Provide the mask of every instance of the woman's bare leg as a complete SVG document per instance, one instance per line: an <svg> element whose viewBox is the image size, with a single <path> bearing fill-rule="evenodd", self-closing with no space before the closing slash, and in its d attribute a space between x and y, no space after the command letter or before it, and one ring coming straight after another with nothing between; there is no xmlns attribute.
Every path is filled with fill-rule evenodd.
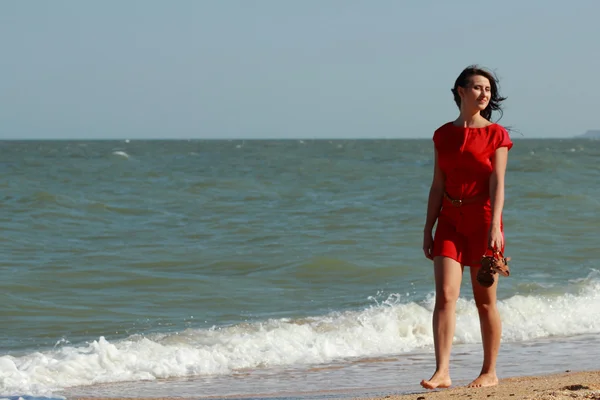
<svg viewBox="0 0 600 400"><path fill-rule="evenodd" d="M495 282L491 287L487 288L479 284L476 279L479 267L471 267L470 273L474 297L479 316L484 355L482 368L479 376L467 386L472 387L480 387L493 386L499 383L496 373L496 363L500 345L502 328L500 315L496 304L497 298L496 294L499 276L495 274Z"/></svg>
<svg viewBox="0 0 600 400"><path fill-rule="evenodd" d="M436 298L433 316L433 330L436 361L436 371L430 379L421 381L421 385L427 389L444 388L451 386L451 380L449 370L450 357L455 328L455 318L456 302L459 296L462 277L463 267L456 261L447 257L434 257L434 272L435 280Z"/></svg>

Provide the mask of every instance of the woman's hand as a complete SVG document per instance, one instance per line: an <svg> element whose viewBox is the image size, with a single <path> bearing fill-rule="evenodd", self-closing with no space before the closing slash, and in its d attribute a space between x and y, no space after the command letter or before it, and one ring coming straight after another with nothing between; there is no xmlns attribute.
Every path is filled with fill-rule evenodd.
<svg viewBox="0 0 600 400"><path fill-rule="evenodd" d="M488 247L493 251L502 251L504 244L504 238L500 227L496 225L491 225L488 238Z"/></svg>
<svg viewBox="0 0 600 400"><path fill-rule="evenodd" d="M423 244L423 249L425 257L431 260L433 260L433 236L431 231L430 230L426 230L424 231Z"/></svg>

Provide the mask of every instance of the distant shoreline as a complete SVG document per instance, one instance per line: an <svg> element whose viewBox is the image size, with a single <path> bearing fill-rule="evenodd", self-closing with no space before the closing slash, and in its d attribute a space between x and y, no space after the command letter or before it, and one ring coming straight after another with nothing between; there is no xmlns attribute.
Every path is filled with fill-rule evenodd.
<svg viewBox="0 0 600 400"><path fill-rule="evenodd" d="M576 138L585 138L600 139L600 130L589 130L584 133L580 135L576 136Z"/></svg>

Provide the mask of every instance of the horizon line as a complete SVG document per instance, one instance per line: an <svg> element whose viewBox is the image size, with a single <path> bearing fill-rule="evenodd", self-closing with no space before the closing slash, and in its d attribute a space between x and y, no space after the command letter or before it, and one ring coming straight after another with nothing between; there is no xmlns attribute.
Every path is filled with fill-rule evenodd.
<svg viewBox="0 0 600 400"><path fill-rule="evenodd" d="M0 142L9 141L65 141L69 140L76 141L195 141L206 140L214 141L218 140L239 141L247 140L250 141L273 140L309 140L313 141L330 140L433 140L429 137L387 137L382 136L378 137L288 137L284 138L278 137L249 137L245 138L237 137L223 137L225 138L211 137L152 137L122 138L113 137L111 138L93 138L67 137L45 138L38 138L34 137L28 138L0 138ZM547 136L531 137L515 136L510 139L519 140L554 139L585 139L589 140L595 138L578 135L576 136L559 136L551 137Z"/></svg>

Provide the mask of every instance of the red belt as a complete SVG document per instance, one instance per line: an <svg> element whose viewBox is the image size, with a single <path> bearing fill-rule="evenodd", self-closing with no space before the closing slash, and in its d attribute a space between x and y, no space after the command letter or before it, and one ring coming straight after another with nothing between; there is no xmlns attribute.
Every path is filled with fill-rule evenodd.
<svg viewBox="0 0 600 400"><path fill-rule="evenodd" d="M450 201L453 206L458 207L459 207L465 204L475 203L475 202L484 200L485 199L487 195L480 195L471 197L464 199L455 199L451 198L444 190L444 197L449 201Z"/></svg>

